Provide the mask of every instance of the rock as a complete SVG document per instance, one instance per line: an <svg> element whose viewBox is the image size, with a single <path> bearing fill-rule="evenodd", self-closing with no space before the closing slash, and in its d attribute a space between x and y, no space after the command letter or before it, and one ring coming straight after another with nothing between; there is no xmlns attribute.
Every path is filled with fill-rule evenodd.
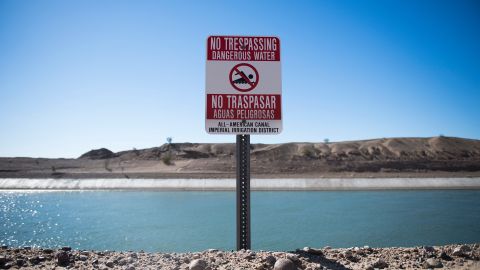
<svg viewBox="0 0 480 270"><path fill-rule="evenodd" d="M70 251L73 249L71 247L65 246L66 247L62 247L61 250L66 251Z"/></svg>
<svg viewBox="0 0 480 270"><path fill-rule="evenodd" d="M282 259L277 260L274 265L274 270L295 270L296 268L293 262L289 259L285 259L281 258Z"/></svg>
<svg viewBox="0 0 480 270"><path fill-rule="evenodd" d="M250 252L246 254L243 256L244 259L249 260L249 261L254 259L255 258L255 254L254 252Z"/></svg>
<svg viewBox="0 0 480 270"><path fill-rule="evenodd" d="M6 256L0 256L0 264L5 264L8 260Z"/></svg>
<svg viewBox="0 0 480 270"><path fill-rule="evenodd" d="M105 264L107 267L112 268L114 267L114 265L113 261L107 261Z"/></svg>
<svg viewBox="0 0 480 270"><path fill-rule="evenodd" d="M376 259L378 260L374 262L372 266L375 268L383 269L388 267L388 263L387 263L382 259Z"/></svg>
<svg viewBox="0 0 480 270"><path fill-rule="evenodd" d="M453 260L452 257L450 257L447 253L442 251L439 257L443 260L447 261L451 261Z"/></svg>
<svg viewBox="0 0 480 270"><path fill-rule="evenodd" d="M126 270L135 270L135 267L130 265L130 266L127 267Z"/></svg>
<svg viewBox="0 0 480 270"><path fill-rule="evenodd" d="M319 249L312 248L308 247L304 247L303 250L303 251L313 255L323 256L323 252Z"/></svg>
<svg viewBox="0 0 480 270"><path fill-rule="evenodd" d="M426 269L433 268L442 268L443 266L443 264L438 260L433 258L429 258L423 263L423 267Z"/></svg>
<svg viewBox="0 0 480 270"><path fill-rule="evenodd" d="M326 246L322 249L329 250L333 248L330 246Z"/></svg>
<svg viewBox="0 0 480 270"><path fill-rule="evenodd" d="M301 262L300 261L298 257L298 255L289 253L287 253L286 256L286 258L290 260L295 263Z"/></svg>
<svg viewBox="0 0 480 270"><path fill-rule="evenodd" d="M33 249L29 246L24 246L23 249L26 250L30 250Z"/></svg>
<svg viewBox="0 0 480 270"><path fill-rule="evenodd" d="M269 268L267 268L262 264L257 264L259 265L256 265L254 269L257 270L265 270Z"/></svg>
<svg viewBox="0 0 480 270"><path fill-rule="evenodd" d="M8 245L3 245L2 244L1 249L8 249Z"/></svg>
<svg viewBox="0 0 480 270"><path fill-rule="evenodd" d="M52 254L54 251L51 249L45 249L44 248L43 253L48 254Z"/></svg>
<svg viewBox="0 0 480 270"><path fill-rule="evenodd" d="M207 249L207 252L218 252L218 249Z"/></svg>
<svg viewBox="0 0 480 270"><path fill-rule="evenodd" d="M121 259L118 261L118 265L123 266L125 266L127 264L127 260L125 259Z"/></svg>
<svg viewBox="0 0 480 270"><path fill-rule="evenodd" d="M57 253L56 257L57 261L57 265L62 266L68 266L70 261L70 257L68 253L65 251L61 251Z"/></svg>
<svg viewBox="0 0 480 270"><path fill-rule="evenodd" d="M267 255L269 256L265 257L264 261L268 264L270 265L274 265L276 261L276 258L274 256L270 255Z"/></svg>
<svg viewBox="0 0 480 270"><path fill-rule="evenodd" d="M80 261L87 261L88 260L88 256L84 255L80 255L79 258Z"/></svg>
<svg viewBox="0 0 480 270"><path fill-rule="evenodd" d="M16 261L16 265L20 267L21 267L25 264L25 260L21 259L17 259Z"/></svg>
<svg viewBox="0 0 480 270"><path fill-rule="evenodd" d="M356 251L356 254L360 256L366 256L366 254L364 250L362 249L358 249L360 250Z"/></svg>
<svg viewBox="0 0 480 270"><path fill-rule="evenodd" d="M353 262L358 262L360 259L359 258L355 256L353 256L346 258L348 261Z"/></svg>
<svg viewBox="0 0 480 270"><path fill-rule="evenodd" d="M363 253L368 253L369 254L373 252L373 249L372 248L368 246L364 246L362 250L363 251L365 252Z"/></svg>
<svg viewBox="0 0 480 270"><path fill-rule="evenodd" d="M204 260L198 259L194 259L196 260L191 261L189 265L189 270L205 270L206 266L207 268L207 264Z"/></svg>
<svg viewBox="0 0 480 270"><path fill-rule="evenodd" d="M433 247L429 246L424 246L424 248L425 252L431 253L436 251L435 250Z"/></svg>
<svg viewBox="0 0 480 270"><path fill-rule="evenodd" d="M35 257L31 257L29 260L32 265L38 265L36 264L40 263L41 260L40 259L38 256L33 256Z"/></svg>
<svg viewBox="0 0 480 270"><path fill-rule="evenodd" d="M452 253L453 256L462 257L466 256L467 255L466 253L472 250L471 249L469 246L463 245L462 246L456 247Z"/></svg>
<svg viewBox="0 0 480 270"><path fill-rule="evenodd" d="M355 258L352 251L348 250L343 253L343 254L346 259L350 261L354 261L355 259Z"/></svg>
<svg viewBox="0 0 480 270"><path fill-rule="evenodd" d="M457 247L453 250L452 255L453 256L459 257L464 255L464 252L459 248L461 247Z"/></svg>

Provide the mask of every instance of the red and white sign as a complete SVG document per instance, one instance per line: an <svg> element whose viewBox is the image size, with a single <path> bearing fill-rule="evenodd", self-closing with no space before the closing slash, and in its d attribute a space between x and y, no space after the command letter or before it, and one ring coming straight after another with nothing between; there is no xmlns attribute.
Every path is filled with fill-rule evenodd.
<svg viewBox="0 0 480 270"><path fill-rule="evenodd" d="M207 40L206 87L206 131L210 134L279 134L282 129L282 120L281 95L282 89L281 78L280 39L276 37L228 36L210 36Z"/></svg>

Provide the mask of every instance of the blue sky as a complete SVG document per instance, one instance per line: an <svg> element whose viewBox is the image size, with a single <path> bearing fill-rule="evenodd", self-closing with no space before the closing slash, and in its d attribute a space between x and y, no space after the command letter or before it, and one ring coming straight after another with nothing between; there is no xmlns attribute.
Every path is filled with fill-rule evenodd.
<svg viewBox="0 0 480 270"><path fill-rule="evenodd" d="M422 137L442 135L480 139L480 5L477 1L197 1L28 1L2 0L0 4L0 156L76 157L91 149L103 147L116 151L157 146L164 143L169 135L175 142L235 142L235 136L207 135L204 129L206 37L213 34L236 35L272 35L280 37L282 44L283 107L283 134L273 136L252 136L252 142L271 143L299 141L319 142L326 138L335 141L391 137Z"/></svg>

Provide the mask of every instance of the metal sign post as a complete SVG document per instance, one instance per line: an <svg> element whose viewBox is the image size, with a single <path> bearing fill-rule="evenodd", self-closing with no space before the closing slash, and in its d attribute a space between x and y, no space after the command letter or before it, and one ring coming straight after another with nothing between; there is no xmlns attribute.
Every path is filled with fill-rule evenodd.
<svg viewBox="0 0 480 270"><path fill-rule="evenodd" d="M237 218L237 250L245 249L246 250L251 248L250 210L250 135L243 135L236 135L236 178Z"/></svg>

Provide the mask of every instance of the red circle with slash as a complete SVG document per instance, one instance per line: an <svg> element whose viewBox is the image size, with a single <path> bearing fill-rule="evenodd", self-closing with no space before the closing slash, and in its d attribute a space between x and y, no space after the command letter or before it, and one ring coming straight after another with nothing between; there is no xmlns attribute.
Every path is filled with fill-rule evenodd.
<svg viewBox="0 0 480 270"><path fill-rule="evenodd" d="M254 89L258 85L259 79L259 74L255 67L247 63L241 63L234 66L230 72L229 79L232 86L237 90L243 92L248 92Z"/></svg>

